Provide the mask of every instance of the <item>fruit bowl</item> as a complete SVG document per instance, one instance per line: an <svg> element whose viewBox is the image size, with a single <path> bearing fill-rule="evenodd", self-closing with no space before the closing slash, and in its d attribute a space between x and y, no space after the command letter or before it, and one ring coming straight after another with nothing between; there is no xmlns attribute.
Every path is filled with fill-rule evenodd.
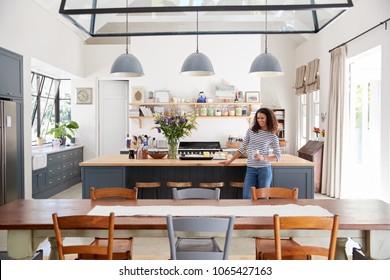
<svg viewBox="0 0 390 280"><path fill-rule="evenodd" d="M147 153L150 154L148 155L154 159L161 159L165 157L168 153L166 152L151 152Z"/></svg>

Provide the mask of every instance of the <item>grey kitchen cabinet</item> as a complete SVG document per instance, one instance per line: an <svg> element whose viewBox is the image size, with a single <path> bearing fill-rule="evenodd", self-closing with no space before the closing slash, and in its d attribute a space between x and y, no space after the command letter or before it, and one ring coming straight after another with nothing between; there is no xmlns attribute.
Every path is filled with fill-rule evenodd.
<svg viewBox="0 0 390 280"><path fill-rule="evenodd" d="M80 182L81 182L81 169L79 165L83 160L83 147L79 147L75 148L67 149L56 152L50 153L47 156L47 164L46 168L33 171L33 198L48 198Z"/></svg>
<svg viewBox="0 0 390 280"><path fill-rule="evenodd" d="M0 96L13 99L14 98L23 98L23 87L22 83L23 81L22 77L23 73L23 57L20 55L10 51L0 47Z"/></svg>
<svg viewBox="0 0 390 280"><path fill-rule="evenodd" d="M246 170L246 166L227 166L229 167L203 166L83 166L82 194L82 198L86 199L90 199L90 187L103 188L101 187L112 188L116 187L129 188L133 188L137 181L161 182L161 186L158 190L159 198L172 198L172 189L166 186L166 181L191 181L194 187L198 186L200 182L216 182L223 181L226 186L221 188L221 199L228 199L236 198L236 190L230 187L230 181L244 181ZM313 166L272 166L273 176L272 186L290 188L298 187L299 191L299 198L314 198ZM147 196L144 198L155 198Z"/></svg>

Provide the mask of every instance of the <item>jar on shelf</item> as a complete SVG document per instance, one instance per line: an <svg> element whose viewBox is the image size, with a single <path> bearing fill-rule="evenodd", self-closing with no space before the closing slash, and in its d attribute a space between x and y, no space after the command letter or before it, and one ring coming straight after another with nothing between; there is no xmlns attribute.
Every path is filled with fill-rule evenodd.
<svg viewBox="0 0 390 280"><path fill-rule="evenodd" d="M217 105L215 108L215 116L222 116L222 110L221 106Z"/></svg>
<svg viewBox="0 0 390 280"><path fill-rule="evenodd" d="M227 105L223 105L221 110L223 110L221 112L222 116L228 116L229 114L229 107Z"/></svg>
<svg viewBox="0 0 390 280"><path fill-rule="evenodd" d="M200 116L200 109L197 105L194 110L194 115L196 116Z"/></svg>
<svg viewBox="0 0 390 280"><path fill-rule="evenodd" d="M207 116L214 116L215 112L215 109L213 105L209 105L207 109Z"/></svg>
<svg viewBox="0 0 390 280"><path fill-rule="evenodd" d="M248 107L245 105L243 105L242 108L242 114L243 116L247 116L248 114Z"/></svg>
<svg viewBox="0 0 390 280"><path fill-rule="evenodd" d="M235 109L233 105L230 105L229 108L229 114L227 115L231 116L235 116Z"/></svg>
<svg viewBox="0 0 390 280"><path fill-rule="evenodd" d="M200 116L207 116L207 107L204 105L202 105L200 109Z"/></svg>
<svg viewBox="0 0 390 280"><path fill-rule="evenodd" d="M235 115L238 116L242 116L242 107L239 105L238 104L235 108Z"/></svg>

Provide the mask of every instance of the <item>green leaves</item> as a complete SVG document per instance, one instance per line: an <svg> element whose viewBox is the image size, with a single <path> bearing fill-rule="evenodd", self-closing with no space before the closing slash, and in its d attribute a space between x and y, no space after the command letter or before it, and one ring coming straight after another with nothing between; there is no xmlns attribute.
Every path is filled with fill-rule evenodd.
<svg viewBox="0 0 390 280"><path fill-rule="evenodd" d="M48 131L47 134L52 135L56 138L62 139L66 137L71 140L75 133L74 133L79 127L78 123L74 121L67 121L63 123L56 123L56 127L53 128Z"/></svg>
<svg viewBox="0 0 390 280"><path fill-rule="evenodd" d="M183 137L191 135L191 130L196 130L198 125L196 121L196 116L188 116L185 114L181 116L177 115L169 117L165 117L159 113L154 116L154 121L156 126L151 129L157 129L160 134L162 131L167 139L179 139Z"/></svg>

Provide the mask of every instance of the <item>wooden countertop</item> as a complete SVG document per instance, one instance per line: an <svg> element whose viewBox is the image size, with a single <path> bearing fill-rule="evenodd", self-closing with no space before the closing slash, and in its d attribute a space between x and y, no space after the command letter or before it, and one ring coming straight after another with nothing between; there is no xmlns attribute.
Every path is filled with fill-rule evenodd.
<svg viewBox="0 0 390 280"><path fill-rule="evenodd" d="M113 154L115 155L107 155L96 158L82 162L80 166L84 167L101 166L165 166L223 166L219 163L223 160L191 160L169 159L151 159L153 158L139 160L135 159L129 159L127 155ZM281 161L277 162L271 162L271 166L314 166L314 163L298 157L288 154L282 154ZM228 166L246 166L247 159L238 159Z"/></svg>

